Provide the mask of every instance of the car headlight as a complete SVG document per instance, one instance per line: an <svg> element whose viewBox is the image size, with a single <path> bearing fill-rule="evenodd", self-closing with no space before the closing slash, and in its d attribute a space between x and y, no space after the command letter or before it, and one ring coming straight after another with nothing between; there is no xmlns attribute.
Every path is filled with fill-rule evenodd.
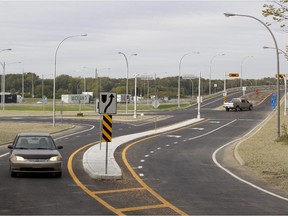
<svg viewBox="0 0 288 216"><path fill-rule="evenodd" d="M49 161L61 161L63 159L59 156L54 156L50 158Z"/></svg>
<svg viewBox="0 0 288 216"><path fill-rule="evenodd" d="M11 160L18 161L25 161L25 159L23 157L15 155L14 154L11 158Z"/></svg>

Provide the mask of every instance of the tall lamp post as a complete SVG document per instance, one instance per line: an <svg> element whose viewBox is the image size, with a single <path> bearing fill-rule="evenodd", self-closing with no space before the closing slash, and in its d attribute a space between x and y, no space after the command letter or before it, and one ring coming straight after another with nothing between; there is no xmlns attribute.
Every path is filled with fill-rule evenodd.
<svg viewBox="0 0 288 216"><path fill-rule="evenodd" d="M184 54L181 58L179 62L179 68L178 83L178 108L180 108L180 82L181 68L182 61L184 57L190 54L191 53L188 53ZM200 54L200 52L192 52L195 54Z"/></svg>
<svg viewBox="0 0 288 216"><path fill-rule="evenodd" d="M126 99L125 97L126 105L126 115L128 112L128 89L129 73L129 68L127 56L122 52L118 52L118 54L122 54L124 56L126 63L127 72L126 83ZM131 54L131 56L137 56L137 54Z"/></svg>
<svg viewBox="0 0 288 216"><path fill-rule="evenodd" d="M133 74L135 75L135 89L134 93L135 91L134 96L134 113L133 117L136 118L137 118L137 78L138 74L137 73Z"/></svg>
<svg viewBox="0 0 288 216"><path fill-rule="evenodd" d="M95 83L95 110L97 111L97 97L100 91L101 91L100 84L100 78L98 72L98 71L103 70L109 70L112 68L104 68L98 69L97 67L93 68L83 66L85 67L82 68L90 69L94 69L95 71L95 82L97 81L97 83Z"/></svg>
<svg viewBox="0 0 288 216"><path fill-rule="evenodd" d="M210 61L210 68L209 83L209 96L211 93L211 80L212 66L212 61L213 61L215 57L219 56L223 56L226 54L222 53L224 54L218 54L212 57L212 59Z"/></svg>
<svg viewBox="0 0 288 216"><path fill-rule="evenodd" d="M287 85L286 87L287 83L287 77L283 77L285 86L285 100L284 105L285 103L284 112L285 117L287 114ZM284 54L288 62L288 56L285 51L281 50L283 49L278 48L279 51ZM276 48L272 47L263 46L263 49L274 49Z"/></svg>
<svg viewBox="0 0 288 216"><path fill-rule="evenodd" d="M236 14L230 13L224 13L224 14L226 17L237 16L251 18L259 22L263 25L264 25L267 30L268 30L272 37L274 42L276 51L277 67L277 139L281 138L280 137L280 89L279 78L280 74L279 59L279 51L278 47L277 42L271 30L270 29L264 22L257 18L253 16L247 15Z"/></svg>
<svg viewBox="0 0 288 216"><path fill-rule="evenodd" d="M3 69L3 74L1 78L1 84L2 82L1 86L2 90L1 88L2 95L1 93L1 100L3 111L4 109L4 102L3 102L5 99L5 62L2 63L1 61L0 63ZM13 49L9 48L8 49L4 49L0 50L0 52L6 51L10 51Z"/></svg>
<svg viewBox="0 0 288 216"><path fill-rule="evenodd" d="M5 84L6 86L5 75L6 65L20 63L22 62L16 62L8 63L8 64L4 62L2 64L0 61L0 65L1 64L3 68L2 83L2 109L4 112L5 108Z"/></svg>
<svg viewBox="0 0 288 216"><path fill-rule="evenodd" d="M181 68L181 64L184 57L190 54L191 53L188 53L184 54L181 58L179 62L179 68L178 83L178 108L180 108L180 82Z"/></svg>
<svg viewBox="0 0 288 216"><path fill-rule="evenodd" d="M253 58L253 56L246 56L242 59L241 64L240 79L240 86L242 89L243 85L243 74L242 76L243 68L243 64L244 60L245 60L249 58Z"/></svg>
<svg viewBox="0 0 288 216"><path fill-rule="evenodd" d="M53 129L55 126L55 115L56 105L56 101L54 100L56 100L55 96L56 92L56 64L58 50L61 44L66 40L70 38L83 36L87 36L87 34L83 34L81 35L77 35L69 36L63 39L59 44L56 49L55 53L54 70L53 88Z"/></svg>

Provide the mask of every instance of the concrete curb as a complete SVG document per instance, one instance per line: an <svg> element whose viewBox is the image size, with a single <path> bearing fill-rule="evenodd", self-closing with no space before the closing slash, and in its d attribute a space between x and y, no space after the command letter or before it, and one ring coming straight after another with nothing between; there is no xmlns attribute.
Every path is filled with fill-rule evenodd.
<svg viewBox="0 0 288 216"><path fill-rule="evenodd" d="M184 127L203 120L204 119L192 119L186 121L171 125L167 127L158 128L158 129L134 134L117 137L112 139L112 141L108 145L108 160L107 175L105 172L106 147L102 147L100 151L100 145L95 145L91 147L84 153L82 162L85 172L93 179L122 179L122 172L114 157L114 154L117 148L118 147L123 144L142 137L149 136L165 132L170 131L174 129Z"/></svg>

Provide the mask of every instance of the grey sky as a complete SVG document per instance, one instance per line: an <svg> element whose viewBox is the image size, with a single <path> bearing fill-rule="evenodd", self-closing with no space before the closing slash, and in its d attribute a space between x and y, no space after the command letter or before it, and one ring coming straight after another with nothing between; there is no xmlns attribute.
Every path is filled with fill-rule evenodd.
<svg viewBox="0 0 288 216"><path fill-rule="evenodd" d="M214 57L212 68L212 79L223 79L224 72L240 72L242 59L249 55L254 57L243 60L243 78L255 78L272 77L276 72L276 57L275 50L267 50L261 47L266 46L274 47L273 40L266 28L258 22L252 19L241 17L234 17L226 18L222 13L227 12L251 15L256 17L265 22L270 20L261 15L262 6L266 1L215 1L29 1L0 1L0 49L13 48L11 52L6 51L0 53L0 61L8 63L21 61L23 64L12 64L6 66L6 73L13 73L34 72L40 76L52 78L54 71L54 57L57 46L63 39L69 36L87 33L88 37L78 37L69 39L63 42L59 49L57 57L57 75L64 74L75 76L95 77L95 67L98 68L99 76L108 76L117 78L126 77L126 65L124 57L118 54L119 50L127 55L129 63L130 77L135 73L142 75L177 76L180 58L187 53L192 53L183 58L181 68L181 74L192 74L197 75L201 71L204 78L209 78L211 57L225 52L225 56ZM284 50L287 43L287 34L282 33L277 24L271 28L277 40L279 48ZM281 73L286 73L288 66L288 62L281 56ZM192 54L198 50L201 54ZM138 56L129 56L136 52ZM100 70L104 68L112 68L109 70Z"/></svg>

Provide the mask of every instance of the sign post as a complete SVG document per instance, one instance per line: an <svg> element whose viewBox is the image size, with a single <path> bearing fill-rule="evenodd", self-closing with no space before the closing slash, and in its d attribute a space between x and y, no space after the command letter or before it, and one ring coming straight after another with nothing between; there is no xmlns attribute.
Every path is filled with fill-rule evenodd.
<svg viewBox="0 0 288 216"><path fill-rule="evenodd" d="M105 174L109 173L108 172L107 168L108 166L108 142L111 142L112 140L112 115L105 114L103 115L102 126L102 141L106 142L106 152L105 169Z"/></svg>
<svg viewBox="0 0 288 216"><path fill-rule="evenodd" d="M105 169L105 174L109 173L108 172L108 142L112 142L112 114L116 114L117 112L117 95L116 93L106 92L102 92L100 93L99 110L99 114L103 114L102 127L102 137L101 141L106 143L106 150Z"/></svg>

